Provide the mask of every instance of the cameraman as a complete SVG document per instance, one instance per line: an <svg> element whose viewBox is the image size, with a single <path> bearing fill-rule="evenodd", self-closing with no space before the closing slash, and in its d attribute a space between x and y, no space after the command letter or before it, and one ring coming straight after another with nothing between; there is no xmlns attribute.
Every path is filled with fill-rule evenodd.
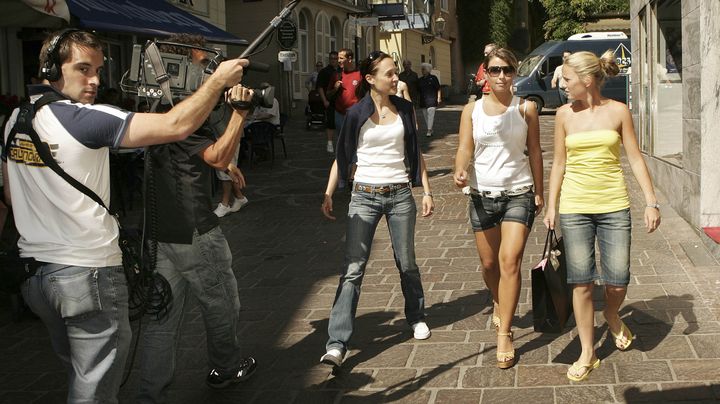
<svg viewBox="0 0 720 404"><path fill-rule="evenodd" d="M225 170L239 181L243 177L237 167L230 164L243 132L243 123L248 110L234 110L223 132L219 133L208 123L184 140L169 144L150 147L146 156L151 162L147 181L157 189L148 188L146 194L149 217L158 224L151 227L149 238L157 244L157 260L156 271L167 279L172 289L173 301L167 316L160 319L150 318L142 334L143 353L140 366L141 374L137 403L167 402L167 390L173 378L178 338L186 301L192 295L199 301L207 335L208 358L211 368L206 378L206 385L215 388L221 388L233 383L247 380L256 370L255 358L241 356L240 342L237 337L240 306L237 283L232 268L232 254L212 207L212 181L214 169ZM202 65L207 59L206 53L200 49L163 45L160 51L184 54L195 64ZM181 34L170 37L168 41L204 48L204 37L197 35ZM250 101L253 93L249 88L235 86L232 90L233 100ZM215 105L217 98L207 102Z"/></svg>
<svg viewBox="0 0 720 404"><path fill-rule="evenodd" d="M131 338L128 314L128 293L118 241L119 230L116 221L104 208L76 189L57 174L38 162L37 152L26 134L18 134L9 147L7 164L3 164L3 178L9 189L16 222L21 237L18 243L23 257L31 257L40 262L37 272L21 285L24 299L32 310L46 324L53 347L69 374L68 403L117 403L117 396ZM37 110L32 123L41 140L49 146L56 160L65 171L96 193L108 204L110 199L109 148L135 147L181 140L195 132L205 120L224 89L241 82L245 61L233 60L223 63L206 83L192 96L165 114L137 114L102 105L92 105L96 97L104 61L101 42L91 33L78 30L64 30L50 35L44 42L39 59L46 84L29 86L28 90L34 104L57 95L65 99L49 103ZM18 117L15 111L6 129L5 140Z"/></svg>

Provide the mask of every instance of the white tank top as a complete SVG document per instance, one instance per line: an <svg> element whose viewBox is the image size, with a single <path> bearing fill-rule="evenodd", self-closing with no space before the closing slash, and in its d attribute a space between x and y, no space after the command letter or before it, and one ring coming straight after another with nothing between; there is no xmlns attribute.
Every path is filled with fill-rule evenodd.
<svg viewBox="0 0 720 404"><path fill-rule="evenodd" d="M358 141L356 171L354 177L355 182L370 184L392 184L405 183L409 181L404 160L405 156L404 149L404 126L399 115L393 123L384 125L376 124L369 118L361 128Z"/></svg>
<svg viewBox="0 0 720 404"><path fill-rule="evenodd" d="M490 191L510 190L521 187L534 185L528 158L525 154L528 126L520 112L519 103L521 98L514 96L510 105L503 114L494 116L486 115L483 109L483 97L476 102L472 115L473 137L475 148L473 169L469 170L469 184L479 190Z"/></svg>

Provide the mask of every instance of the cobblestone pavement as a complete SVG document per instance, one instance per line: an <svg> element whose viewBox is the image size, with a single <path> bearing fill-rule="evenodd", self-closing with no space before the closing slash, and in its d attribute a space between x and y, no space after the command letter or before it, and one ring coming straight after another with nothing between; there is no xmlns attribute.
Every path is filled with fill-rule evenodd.
<svg viewBox="0 0 720 404"><path fill-rule="evenodd" d="M452 186L450 173L456 145L460 107L446 107L437 112L435 137L421 139L435 195L436 211L433 217L417 219L416 251L426 294L428 323L434 333L428 341L415 341L402 315L403 300L385 224L378 227L359 305L352 349L340 372L334 375L317 362L324 351L328 315L334 297L343 250L348 194L339 192L335 198L336 223L322 219L319 208L332 156L325 152L324 132L305 130L300 116L286 127L288 159L278 156L273 166L263 161L251 169L244 165L250 203L239 212L222 219L222 227L231 244L243 308L241 336L245 351L259 359L259 371L249 382L221 391L212 391L203 384L207 369L203 322L196 303L185 317L170 403L366 403L389 402L426 403L538 403L691 400L710 402L720 399L720 266L706 251L696 232L666 204L662 207L663 223L657 232L647 235L642 228L642 196L632 175L627 177L633 205L632 279L621 315L638 337L628 353L614 350L601 315L602 300L598 294L596 337L602 364L585 383L572 383L564 376L568 365L579 355L579 341L571 323L562 335L545 335L533 332L529 275L532 264L539 260L546 229L538 219L530 236L523 263L523 287L514 323L519 364L508 371L495 368L495 333L490 320L491 300L484 284L466 211L466 199ZM5 302L0 309L0 403L57 403L64 401L66 377L52 351L43 325L35 319L12 322ZM546 172L551 164L553 115L540 117ZM138 375L135 371L121 393L121 402L131 403ZM674 195L664 194L661 204Z"/></svg>

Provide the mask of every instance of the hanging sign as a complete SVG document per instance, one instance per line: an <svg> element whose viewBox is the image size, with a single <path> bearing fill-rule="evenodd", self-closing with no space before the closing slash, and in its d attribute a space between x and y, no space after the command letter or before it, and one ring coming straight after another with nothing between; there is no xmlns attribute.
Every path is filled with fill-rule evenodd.
<svg viewBox="0 0 720 404"><path fill-rule="evenodd" d="M297 26L293 22L286 19L281 21L276 30L277 40L280 46L284 49L290 49L294 47L297 40L298 34Z"/></svg>

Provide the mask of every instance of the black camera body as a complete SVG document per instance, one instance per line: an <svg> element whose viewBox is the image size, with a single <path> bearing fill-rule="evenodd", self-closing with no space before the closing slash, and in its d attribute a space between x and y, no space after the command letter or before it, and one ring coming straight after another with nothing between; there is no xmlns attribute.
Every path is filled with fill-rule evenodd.
<svg viewBox="0 0 720 404"><path fill-rule="evenodd" d="M225 58L221 51L215 49L162 41L150 41L144 46L137 44L133 46L132 56L129 70L124 74L120 84L124 93L157 100L168 99L181 100L193 94L208 78ZM159 73L152 59L148 54L148 47L153 43L157 45L168 45L168 46L202 50L212 57L207 65L203 66L192 62L186 54L158 52L160 62L165 73ZM266 108L272 108L275 88L270 86L253 89L254 94L249 107L260 106ZM171 94L167 97L161 85L162 80L168 81Z"/></svg>

